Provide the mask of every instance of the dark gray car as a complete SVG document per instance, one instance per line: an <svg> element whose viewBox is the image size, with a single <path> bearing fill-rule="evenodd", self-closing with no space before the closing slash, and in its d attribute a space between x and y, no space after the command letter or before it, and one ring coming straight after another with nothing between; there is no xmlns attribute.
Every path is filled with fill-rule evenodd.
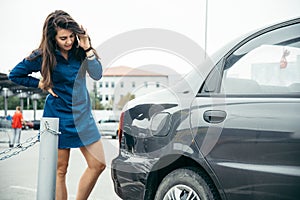
<svg viewBox="0 0 300 200"><path fill-rule="evenodd" d="M120 148L119 155L112 162L112 177L116 193L123 199L168 200L193 200L208 199L249 200L300 199L300 17L255 31L236 40L226 46L189 73L177 84L170 88L132 100L121 115L119 132Z"/></svg>

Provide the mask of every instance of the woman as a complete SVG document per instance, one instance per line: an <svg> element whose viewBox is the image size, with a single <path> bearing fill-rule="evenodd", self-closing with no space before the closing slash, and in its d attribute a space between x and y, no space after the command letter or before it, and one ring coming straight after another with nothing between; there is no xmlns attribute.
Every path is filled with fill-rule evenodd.
<svg viewBox="0 0 300 200"><path fill-rule="evenodd" d="M89 37L86 31L75 22L69 14L60 10L58 10L48 15L44 23L42 39L39 48L35 50L26 58L14 67L9 75L9 79L18 84L30 87L38 87L49 92L46 99L44 108L43 117L52 117L59 118L59 130L61 133L59 136L57 173L56 180L56 200L67 199L66 176L70 153L70 148L80 148L81 151L87 163L87 167L80 180L76 199L80 200L87 199L91 192L99 176L105 168L105 160L103 148L99 133L91 112L91 106L88 92L86 86L86 73L95 80L99 80L102 76L102 67L96 52L92 47ZM40 80L29 75L33 72L40 72L43 78Z"/></svg>

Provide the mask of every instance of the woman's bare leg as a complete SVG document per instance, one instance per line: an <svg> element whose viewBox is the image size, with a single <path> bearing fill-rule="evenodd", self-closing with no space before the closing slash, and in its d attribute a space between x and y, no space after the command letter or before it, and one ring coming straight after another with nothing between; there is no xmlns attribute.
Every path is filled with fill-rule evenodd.
<svg viewBox="0 0 300 200"><path fill-rule="evenodd" d="M103 146L101 140L98 141L90 145L85 147L81 147L80 149L84 156L88 165L80 180L76 199L79 200L86 200L89 196L96 183L98 178L105 168L106 167Z"/></svg>
<svg viewBox="0 0 300 200"><path fill-rule="evenodd" d="M66 177L67 170L70 154L70 149L58 149L58 157L57 166L56 185L56 200L67 200L67 196Z"/></svg>

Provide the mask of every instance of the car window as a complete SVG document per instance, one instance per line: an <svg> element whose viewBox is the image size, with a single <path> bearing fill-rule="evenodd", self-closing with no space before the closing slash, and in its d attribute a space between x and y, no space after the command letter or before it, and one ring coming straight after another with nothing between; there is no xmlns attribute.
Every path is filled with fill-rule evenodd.
<svg viewBox="0 0 300 200"><path fill-rule="evenodd" d="M265 29L247 37L236 45L215 64L214 68L201 86L198 95L232 95L240 95L257 94L270 95L279 94L280 96L288 94L300 94L300 24L284 24L284 26L277 26Z"/></svg>
<svg viewBox="0 0 300 200"><path fill-rule="evenodd" d="M258 33L254 36L245 40L239 48L235 49L229 56L225 58L223 72L222 83L220 89L221 93L230 94L291 94L300 93L300 39L299 34L300 28L300 24L294 24L290 26L286 26L262 33Z"/></svg>
<svg viewBox="0 0 300 200"><path fill-rule="evenodd" d="M295 40L286 45L260 45L259 47L255 48L240 58L231 66L227 66L224 72L222 80L221 93L232 94L286 94L300 92L300 44L299 40Z"/></svg>

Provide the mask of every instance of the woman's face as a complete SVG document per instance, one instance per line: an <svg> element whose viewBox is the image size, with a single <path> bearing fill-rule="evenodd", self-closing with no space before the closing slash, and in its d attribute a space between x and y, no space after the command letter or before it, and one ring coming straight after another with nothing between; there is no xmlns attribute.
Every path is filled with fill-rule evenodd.
<svg viewBox="0 0 300 200"><path fill-rule="evenodd" d="M55 39L57 43L57 45L60 51L67 51L71 50L72 47L75 39L75 34L71 31L67 29L58 28L57 31L57 36L56 34Z"/></svg>

